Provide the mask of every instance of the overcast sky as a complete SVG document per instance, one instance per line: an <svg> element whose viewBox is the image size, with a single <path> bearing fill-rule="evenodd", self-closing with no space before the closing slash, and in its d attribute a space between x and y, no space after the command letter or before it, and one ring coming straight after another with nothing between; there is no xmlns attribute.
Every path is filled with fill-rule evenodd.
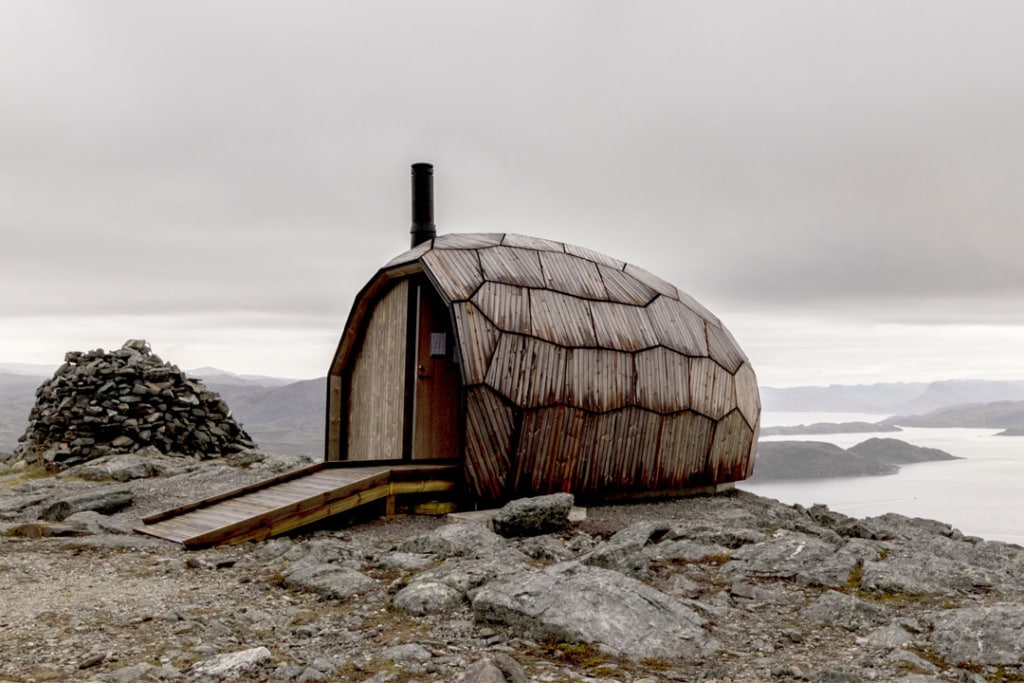
<svg viewBox="0 0 1024 683"><path fill-rule="evenodd" d="M863 1L459 2L68 1L2 0L0 4L0 361L60 364L67 349L117 348L126 338L147 338L160 356L179 365L302 378L324 375L355 294L381 264L408 246L410 162L435 163L436 216L439 232L518 232L591 247L644 267L687 291L721 317L750 356L762 384L776 386L975 377L1024 379L1024 2Z"/></svg>

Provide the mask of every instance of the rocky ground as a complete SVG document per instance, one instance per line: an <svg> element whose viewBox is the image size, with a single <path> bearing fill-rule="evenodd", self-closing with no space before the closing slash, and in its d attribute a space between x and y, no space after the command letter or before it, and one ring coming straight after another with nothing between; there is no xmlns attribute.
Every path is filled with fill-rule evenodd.
<svg viewBox="0 0 1024 683"><path fill-rule="evenodd" d="M481 524L424 517L348 521L293 537L195 552L130 532L146 514L300 465L298 460L243 452L229 461L129 456L60 478L25 469L0 475L0 681L190 681L194 680L434 682L679 681L1024 681L1024 551L1016 546L965 537L945 524L891 515L856 521L818 506L807 510L741 492L673 501L589 508L586 520L545 535L505 538ZM98 493L116 493L105 508Z"/></svg>

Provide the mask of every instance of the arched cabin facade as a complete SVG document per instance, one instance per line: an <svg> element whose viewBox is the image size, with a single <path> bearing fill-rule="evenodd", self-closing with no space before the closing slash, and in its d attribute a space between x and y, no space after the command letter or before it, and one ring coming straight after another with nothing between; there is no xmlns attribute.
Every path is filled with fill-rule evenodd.
<svg viewBox="0 0 1024 683"><path fill-rule="evenodd" d="M742 350L720 320L683 291L644 270L585 248L516 234L451 234L436 236L385 264L357 296L328 374L327 460L396 460L457 459L463 463L467 493L481 503L495 503L522 496L569 490L582 502L712 491L751 475L761 411L755 373Z"/></svg>

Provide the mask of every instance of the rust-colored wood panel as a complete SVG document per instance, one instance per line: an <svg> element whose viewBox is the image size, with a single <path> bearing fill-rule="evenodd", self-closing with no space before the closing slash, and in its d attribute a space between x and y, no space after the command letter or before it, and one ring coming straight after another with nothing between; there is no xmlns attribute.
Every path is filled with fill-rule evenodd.
<svg viewBox="0 0 1024 683"><path fill-rule="evenodd" d="M690 377L691 405L693 409L713 419L717 420L736 408L735 379L731 374L715 362L709 358L692 358L690 362Z"/></svg>
<svg viewBox="0 0 1024 683"><path fill-rule="evenodd" d="M495 282L503 284L537 288L546 286L540 263L539 252L532 250L502 246L483 249L479 251L481 267L484 279L490 282Z"/></svg>
<svg viewBox="0 0 1024 683"><path fill-rule="evenodd" d="M709 356L731 373L735 373L747 359L733 337L724 327L708 322L706 326Z"/></svg>
<svg viewBox="0 0 1024 683"><path fill-rule="evenodd" d="M646 309L659 340L662 345L689 356L708 356L708 351L704 319L680 302L665 296L659 296Z"/></svg>
<svg viewBox="0 0 1024 683"><path fill-rule="evenodd" d="M365 336L352 370L348 401L346 460L383 459L396 459L402 457L406 366L406 337L409 295L409 281L399 281L378 303L372 313Z"/></svg>
<svg viewBox="0 0 1024 683"><path fill-rule="evenodd" d="M530 307L529 290L523 287L492 282L486 282L473 297L473 301L495 326L502 330L524 334L531 334Z"/></svg>
<svg viewBox="0 0 1024 683"><path fill-rule="evenodd" d="M594 412L605 412L623 407L633 402L635 393L634 380L633 357L630 353L600 349L577 349L568 350L566 373L566 389L565 400L570 405Z"/></svg>
<svg viewBox="0 0 1024 683"><path fill-rule="evenodd" d="M655 476L662 417L651 412L631 407L620 411L595 415L588 414L577 464L574 490L582 500L599 500L645 489L647 481Z"/></svg>
<svg viewBox="0 0 1024 683"><path fill-rule="evenodd" d="M433 248L433 240L428 240L397 256L383 266L384 270L397 266L413 262L417 260Z"/></svg>
<svg viewBox="0 0 1024 683"><path fill-rule="evenodd" d="M636 405L660 413L673 413L690 408L689 372L689 358L662 346L641 352L635 354L636 383Z"/></svg>
<svg viewBox="0 0 1024 683"><path fill-rule="evenodd" d="M505 246L545 251L560 252L564 252L564 245L560 242L534 237L510 233L505 235L504 239L502 243Z"/></svg>
<svg viewBox="0 0 1024 683"><path fill-rule="evenodd" d="M565 253L575 256L586 259L595 263L606 266L619 271L623 270L626 264L625 262L602 253L588 248L569 244L564 244Z"/></svg>
<svg viewBox="0 0 1024 683"><path fill-rule="evenodd" d="M411 458L418 459L457 458L460 454L459 414L461 381L459 368L455 360L456 347L447 307L430 286L417 284L416 301L418 320L416 334L416 371L413 399L413 428L411 444Z"/></svg>
<svg viewBox="0 0 1024 683"><path fill-rule="evenodd" d="M437 236L434 240L434 246L438 249L476 249L500 245L504 236L502 233L450 233Z"/></svg>
<svg viewBox="0 0 1024 683"><path fill-rule="evenodd" d="M637 351L657 346L658 338L645 309L635 306L594 300L590 305L597 343L600 347L623 351Z"/></svg>
<svg viewBox="0 0 1024 683"><path fill-rule="evenodd" d="M567 254L542 250L539 254L541 267L544 274L545 285L548 289L587 299L606 300L608 296L596 264L592 262Z"/></svg>
<svg viewBox="0 0 1024 683"><path fill-rule="evenodd" d="M512 495L532 495L568 491L575 476L574 471L583 452L583 437L589 415L584 411L565 406L552 406L525 412L517 449L513 464Z"/></svg>
<svg viewBox="0 0 1024 683"><path fill-rule="evenodd" d="M675 286L643 269L628 263L623 271L666 297L674 298L678 298L678 291Z"/></svg>
<svg viewBox="0 0 1024 683"><path fill-rule="evenodd" d="M495 349L501 333L473 303L458 303L453 306L459 344L458 348L464 382L468 385L480 384L484 381Z"/></svg>
<svg viewBox="0 0 1024 683"><path fill-rule="evenodd" d="M529 337L504 333L499 340L486 377L486 384L517 406L522 407L535 407L561 403L564 399L565 381L566 349Z"/></svg>
<svg viewBox="0 0 1024 683"><path fill-rule="evenodd" d="M713 473L709 468L710 456L716 421L691 411L665 417L659 446L658 471L658 487L667 490L688 488L712 483Z"/></svg>
<svg viewBox="0 0 1024 683"><path fill-rule="evenodd" d="M591 346L596 346L596 336L590 309L590 302L571 296L545 290L530 290L530 304L532 328L533 335L553 343L568 347Z"/></svg>
<svg viewBox="0 0 1024 683"><path fill-rule="evenodd" d="M758 427L761 409L758 386L756 376L750 364L745 362L736 373L735 378L736 387L737 405L748 425L753 428Z"/></svg>
<svg viewBox="0 0 1024 683"><path fill-rule="evenodd" d="M736 482L744 479L749 468L749 460L752 448L754 432L744 419L737 409L717 422L711 453L711 465L714 470L714 483Z"/></svg>
<svg viewBox="0 0 1024 683"><path fill-rule="evenodd" d="M511 443L514 424L512 410L496 394L486 387L475 387L467 393L465 452L465 474L466 482L477 497L485 501L498 501L504 498L511 460Z"/></svg>
<svg viewBox="0 0 1024 683"><path fill-rule="evenodd" d="M646 306L658 296L658 292L641 281L621 270L598 264L598 270L601 276L610 301L618 303L640 306Z"/></svg>
<svg viewBox="0 0 1024 683"><path fill-rule="evenodd" d="M426 253L422 258L422 263L445 297L452 302L470 299L483 282L483 276L477 251L453 249L449 250L434 249Z"/></svg>

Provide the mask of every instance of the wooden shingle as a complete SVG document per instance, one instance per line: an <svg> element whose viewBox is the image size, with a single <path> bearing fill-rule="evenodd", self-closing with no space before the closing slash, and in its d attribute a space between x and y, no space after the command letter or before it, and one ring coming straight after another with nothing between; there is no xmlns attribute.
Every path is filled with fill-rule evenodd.
<svg viewBox="0 0 1024 683"><path fill-rule="evenodd" d="M643 308L613 302L595 301L590 303L597 345L604 348L626 351L638 351L659 345L658 338L649 317Z"/></svg>
<svg viewBox="0 0 1024 683"><path fill-rule="evenodd" d="M539 255L546 288L582 298L594 300L603 300L609 298L595 263L567 254L542 250Z"/></svg>
<svg viewBox="0 0 1024 683"><path fill-rule="evenodd" d="M501 246L479 250L481 265L484 277L487 281L524 287L542 288L546 285L540 262L539 252L533 250Z"/></svg>
<svg viewBox="0 0 1024 683"><path fill-rule="evenodd" d="M685 410L690 407L689 374L689 359L685 356L669 349L660 347L635 354L636 386L636 403L641 407L660 413L672 413Z"/></svg>
<svg viewBox="0 0 1024 683"><path fill-rule="evenodd" d="M516 405L522 407L535 407L563 403L565 388L566 349L534 338L515 334L503 333L495 350L486 378L486 384Z"/></svg>
<svg viewBox="0 0 1024 683"><path fill-rule="evenodd" d="M523 287L492 282L486 282L474 296L473 301L495 326L504 331L526 334L530 334L532 327L530 316L530 305L529 290Z"/></svg>
<svg viewBox="0 0 1024 683"><path fill-rule="evenodd" d="M421 260L430 274L439 286L442 294L451 302L462 301L470 298L483 283L483 277L477 252L472 250L440 250L434 249L425 254Z"/></svg>
<svg viewBox="0 0 1024 683"><path fill-rule="evenodd" d="M659 296L646 309L661 345L689 356L707 356L708 352L704 319L680 302L664 296Z"/></svg>
<svg viewBox="0 0 1024 683"><path fill-rule="evenodd" d="M633 356L627 353L602 349L576 349L568 350L566 370L566 386L565 399L568 404L594 412L604 412L624 407L634 402L634 385Z"/></svg>
<svg viewBox="0 0 1024 683"><path fill-rule="evenodd" d="M596 345L596 338L590 308L590 302L579 298L545 290L530 290L532 334L541 339L567 347L591 347Z"/></svg>
<svg viewBox="0 0 1024 683"><path fill-rule="evenodd" d="M460 358L463 368L463 380L466 385L480 384L484 382L490 362L501 333L474 304L468 302L453 304L457 333L462 342L459 346Z"/></svg>

